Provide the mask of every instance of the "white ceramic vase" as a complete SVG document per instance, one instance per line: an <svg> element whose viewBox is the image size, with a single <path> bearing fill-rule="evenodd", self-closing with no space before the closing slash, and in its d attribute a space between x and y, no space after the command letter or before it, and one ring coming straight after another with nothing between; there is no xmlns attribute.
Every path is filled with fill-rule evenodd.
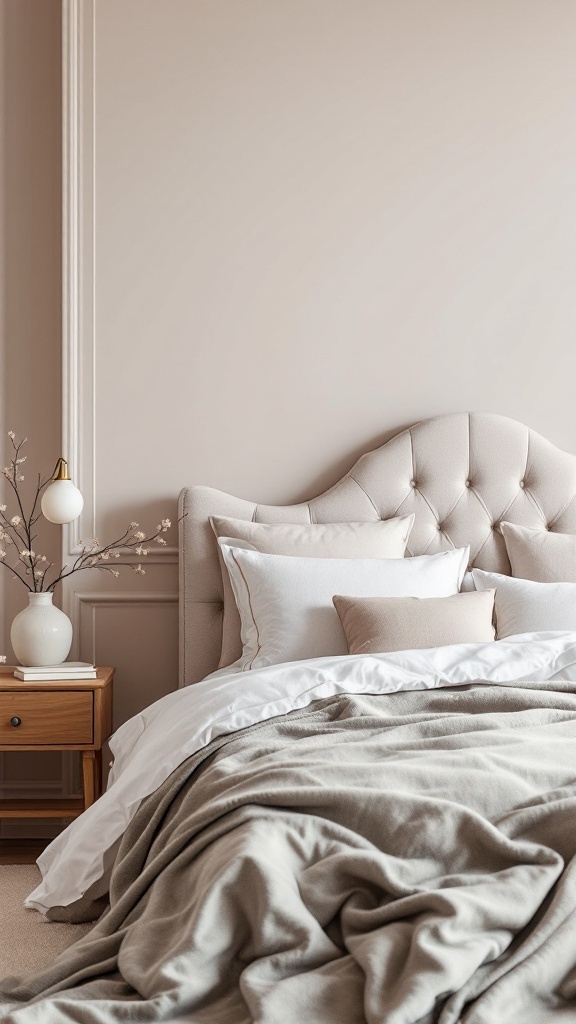
<svg viewBox="0 0 576 1024"><path fill-rule="evenodd" d="M11 629L11 643L19 662L25 666L44 666L61 664L67 657L71 647L73 631L70 619L58 608L53 605L53 592L29 593L29 605L18 614L13 621Z"/></svg>

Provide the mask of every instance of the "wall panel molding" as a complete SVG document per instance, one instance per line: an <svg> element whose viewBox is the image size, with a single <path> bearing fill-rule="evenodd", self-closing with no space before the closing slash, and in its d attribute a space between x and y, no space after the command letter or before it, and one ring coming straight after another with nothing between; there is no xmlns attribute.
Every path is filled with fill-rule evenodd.
<svg viewBox="0 0 576 1024"><path fill-rule="evenodd" d="M96 614L99 607L106 606L117 606L125 610L146 605L153 605L178 604L179 598L178 592L151 591L138 593L127 591L89 591L73 593L73 614L76 625L76 641L78 650L90 650L90 660L96 663ZM82 635L81 614L82 605L86 606L91 609L89 636Z"/></svg>
<svg viewBox="0 0 576 1024"><path fill-rule="evenodd" d="M81 550L79 539L89 539L97 535L96 412L96 304L95 249L96 193L95 84L96 0L63 0L63 346L63 374L62 449L85 500L84 510L78 520L63 530L63 559L76 556ZM147 564L177 562L178 546L156 547L146 559ZM124 561L138 561L137 557L128 555Z"/></svg>
<svg viewBox="0 0 576 1024"><path fill-rule="evenodd" d="M75 595L77 627L77 640L79 656L86 660L113 666L116 671L114 683L114 713L113 720L115 729L148 706L177 688L178 593L174 590L134 593L127 591L93 591L79 592Z"/></svg>
<svg viewBox="0 0 576 1024"><path fill-rule="evenodd" d="M94 0L63 0L63 115L63 196L62 249L63 253L62 450L70 465L73 476L84 496L85 507L79 520L63 528L63 558L72 557L81 550L77 540L84 533L91 536L95 534L95 499L94 476L95 469L94 336L94 146Z"/></svg>

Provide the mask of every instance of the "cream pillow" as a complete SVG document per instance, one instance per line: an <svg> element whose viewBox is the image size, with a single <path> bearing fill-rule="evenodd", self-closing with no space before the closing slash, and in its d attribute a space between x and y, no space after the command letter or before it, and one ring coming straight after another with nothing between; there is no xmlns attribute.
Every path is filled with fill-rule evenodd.
<svg viewBox="0 0 576 1024"><path fill-rule="evenodd" d="M534 529L503 522L501 528L514 577L540 582L567 582L576 583L576 535L558 533L540 529Z"/></svg>
<svg viewBox="0 0 576 1024"><path fill-rule="evenodd" d="M291 556L333 558L402 558L414 521L414 513L384 521L351 523L308 524L304 525L284 524L264 524L217 516L211 517L211 524L217 538L224 537L235 539L263 553ZM222 646L219 669L238 660L243 653L240 632L240 620L230 583L229 575L219 550L224 596Z"/></svg>
<svg viewBox="0 0 576 1024"><path fill-rule="evenodd" d="M265 554L235 546L222 537L219 542L230 577L241 620L243 651L238 667L245 670L304 659L347 654L346 639L332 601L333 594L343 592L353 596L446 596L458 593L468 561L469 548L454 549L434 555L395 559L351 559L298 557Z"/></svg>
<svg viewBox="0 0 576 1024"><path fill-rule="evenodd" d="M493 623L494 589L481 592L462 593L440 598L397 597L353 598L346 596L334 596L333 601L342 625L350 654L371 654L445 646L464 643L482 643L496 640Z"/></svg>
<svg viewBox="0 0 576 1024"><path fill-rule="evenodd" d="M547 631L576 631L576 584L567 582L553 583L541 583L473 569L472 574L476 588L480 591L496 588L495 608L497 640L516 634Z"/></svg>

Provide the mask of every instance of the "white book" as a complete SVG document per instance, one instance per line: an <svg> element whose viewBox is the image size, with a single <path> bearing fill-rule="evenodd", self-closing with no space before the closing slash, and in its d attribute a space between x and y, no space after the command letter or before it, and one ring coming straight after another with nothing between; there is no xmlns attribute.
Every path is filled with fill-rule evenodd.
<svg viewBox="0 0 576 1024"><path fill-rule="evenodd" d="M92 663L80 662L64 662L60 664L41 666L17 666L18 671L24 673L51 674L55 672L61 673L61 675L73 675L80 671L94 671L95 667Z"/></svg>
<svg viewBox="0 0 576 1024"><path fill-rule="evenodd" d="M73 674L68 673L64 674L58 671L49 673L22 673L19 669L15 669L14 674L14 678L27 682L38 681L81 680L97 679L97 673L95 670L89 671L78 671Z"/></svg>
<svg viewBox="0 0 576 1024"><path fill-rule="evenodd" d="M79 662L65 662L59 665L43 666L17 666L14 671L15 678L24 681L50 681L68 679L97 679L97 671L91 663Z"/></svg>

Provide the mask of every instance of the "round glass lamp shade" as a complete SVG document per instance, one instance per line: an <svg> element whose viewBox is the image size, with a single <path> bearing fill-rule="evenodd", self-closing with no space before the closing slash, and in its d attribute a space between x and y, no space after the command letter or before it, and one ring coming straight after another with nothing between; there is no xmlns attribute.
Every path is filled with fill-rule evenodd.
<svg viewBox="0 0 576 1024"><path fill-rule="evenodd" d="M67 524L77 519L83 508L84 502L81 492L69 479L56 479L46 489L43 495L41 503L42 513L46 519L53 523L62 525Z"/></svg>

